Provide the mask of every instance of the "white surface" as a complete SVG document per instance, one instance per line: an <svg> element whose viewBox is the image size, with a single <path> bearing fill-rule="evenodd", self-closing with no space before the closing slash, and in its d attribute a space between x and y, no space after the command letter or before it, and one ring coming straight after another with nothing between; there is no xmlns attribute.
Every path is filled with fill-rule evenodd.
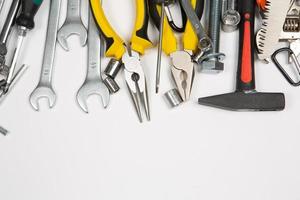
<svg viewBox="0 0 300 200"><path fill-rule="evenodd" d="M26 49L20 62L28 64L30 68L2 105L0 119L1 125L9 129L11 133L8 137L0 136L0 200L83 200L118 200L194 200L198 199L213 200L283 200L300 200L300 144L299 126L300 94L298 88L293 88L285 82L273 65L256 64L257 87L258 91L282 91L286 93L287 106L284 112L257 113L240 113L224 111L201 106L196 103L198 97L234 91L236 66L237 46L233 40L238 34L222 34L222 49L227 55L225 72L218 75L197 74L194 85L191 101L176 109L170 111L161 95L154 95L155 81L156 49L149 50L143 60L150 90L152 122L140 125L121 76L117 79L123 89L112 98L109 108L105 111L96 96L89 101L90 115L83 113L76 104L75 95L85 77L86 67L86 48L80 48L76 35L70 39L71 52L65 53L58 45L54 76L54 87L58 97L56 107L51 110L47 109L46 102L42 101L41 112L35 112L29 104L28 97L38 82L41 65L48 12L49 0L46 0L37 17L36 29L29 33L25 43ZM112 0L104 2L105 10L115 28L128 40L133 26L135 9L133 0ZM171 86L168 63L166 57L163 64L162 85L161 92L167 91ZM64 13L60 23L64 22Z"/></svg>

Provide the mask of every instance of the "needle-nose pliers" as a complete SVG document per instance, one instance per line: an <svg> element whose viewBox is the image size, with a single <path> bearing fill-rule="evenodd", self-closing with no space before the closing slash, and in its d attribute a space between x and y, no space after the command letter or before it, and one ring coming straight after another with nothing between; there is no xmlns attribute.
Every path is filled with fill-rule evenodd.
<svg viewBox="0 0 300 200"><path fill-rule="evenodd" d="M148 93L146 79L141 63L140 59L140 55L144 54L146 49L151 47L152 44L148 37L148 24L149 20L148 9L148 4L147 0L136 0L136 16L135 27L132 36L131 40L130 45L126 45L124 41L115 31L110 24L106 17L103 9L100 0L90 0L90 3L96 23L104 37L106 42L106 56L118 61L122 63L124 67L125 77L126 82L131 96L137 112L140 122L142 122L142 116L141 105L143 105L147 119L150 120L150 115Z"/></svg>

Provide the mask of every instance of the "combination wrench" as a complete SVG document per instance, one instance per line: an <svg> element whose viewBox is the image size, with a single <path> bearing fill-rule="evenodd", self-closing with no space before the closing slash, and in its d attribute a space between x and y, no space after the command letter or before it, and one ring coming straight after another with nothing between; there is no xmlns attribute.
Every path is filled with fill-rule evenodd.
<svg viewBox="0 0 300 200"><path fill-rule="evenodd" d="M51 108L55 105L56 99L56 95L53 89L52 84L52 75L54 63L56 45L57 33L59 22L60 9L61 5L61 0L52 0L51 2L49 16L47 33L43 61L42 69L41 73L40 80L37 86L30 96L30 102L33 108L38 111L39 107L38 100L41 98L47 98L49 103L49 107Z"/></svg>
<svg viewBox="0 0 300 200"><path fill-rule="evenodd" d="M85 46L87 39L87 31L84 25L83 24L81 17L81 0L68 0L67 9L67 16L65 21L63 25L58 32L58 41L64 50L69 51L69 47L67 41L68 37L74 34L79 36L81 46Z"/></svg>
<svg viewBox="0 0 300 200"><path fill-rule="evenodd" d="M87 72L86 79L81 87L78 91L77 96L77 101L79 105L84 112L88 113L87 100L91 95L98 95L101 97L104 108L108 106L110 98L110 94L108 89L105 85L102 80L101 73L101 50L103 50L103 42L104 41L100 40L99 32L96 25L91 10L89 16L88 39L88 67Z"/></svg>

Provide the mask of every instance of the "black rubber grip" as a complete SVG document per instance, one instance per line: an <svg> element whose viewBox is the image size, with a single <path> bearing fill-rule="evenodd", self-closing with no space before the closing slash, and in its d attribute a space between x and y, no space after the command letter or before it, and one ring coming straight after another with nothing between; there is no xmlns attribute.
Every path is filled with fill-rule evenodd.
<svg viewBox="0 0 300 200"><path fill-rule="evenodd" d="M17 17L16 22L17 25L20 26L26 27L28 29L33 29L35 25L34 20L34 18L41 5L43 1L44 0L22 0L21 3L21 12L19 16Z"/></svg>

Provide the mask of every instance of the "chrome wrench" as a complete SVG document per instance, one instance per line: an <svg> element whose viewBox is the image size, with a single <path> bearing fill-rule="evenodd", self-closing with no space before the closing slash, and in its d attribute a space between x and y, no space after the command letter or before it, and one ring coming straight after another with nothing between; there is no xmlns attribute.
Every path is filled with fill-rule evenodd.
<svg viewBox="0 0 300 200"><path fill-rule="evenodd" d="M63 25L58 32L58 41L64 50L69 51L69 47L67 41L68 37L74 34L79 36L81 46L85 46L87 39L87 31L82 22L81 15L81 0L68 0L67 9L67 16L65 21Z"/></svg>
<svg viewBox="0 0 300 200"><path fill-rule="evenodd" d="M108 107L110 96L110 94L108 89L105 85L102 80L101 73L101 52L103 43L100 39L99 32L96 25L91 11L90 10L89 17L88 40L88 66L86 79L81 87L78 91L77 96L77 101L79 105L84 112L88 113L87 100L91 95L98 95L101 97L104 108Z"/></svg>
<svg viewBox="0 0 300 200"><path fill-rule="evenodd" d="M59 22L60 9L61 5L61 0L52 0L51 2L49 16L47 33L42 68L40 80L37 86L30 96L30 102L33 108L38 111L39 107L38 100L41 98L47 98L49 103L49 107L51 108L55 105L56 99L56 95L53 89L52 84L52 75L54 63L56 44L57 33Z"/></svg>

